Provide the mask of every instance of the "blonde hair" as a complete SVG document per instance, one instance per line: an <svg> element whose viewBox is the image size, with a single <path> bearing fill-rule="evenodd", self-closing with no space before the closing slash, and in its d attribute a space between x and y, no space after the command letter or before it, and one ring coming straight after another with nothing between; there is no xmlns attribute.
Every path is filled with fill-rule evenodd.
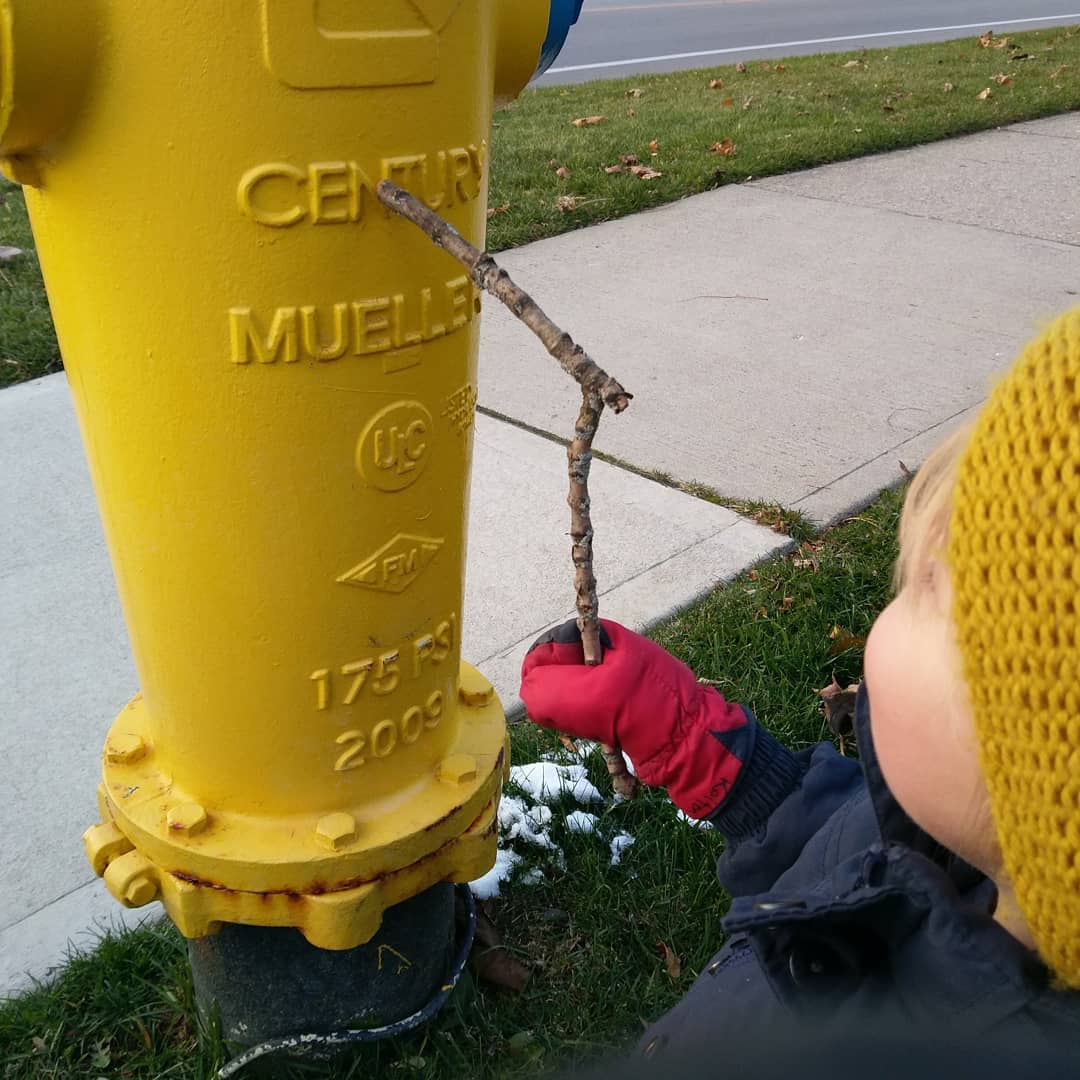
<svg viewBox="0 0 1080 1080"><path fill-rule="evenodd" d="M906 587L911 587L919 594L926 592L925 586L933 581L935 575L945 570L945 556L952 513L952 501L960 460L971 433L970 425L955 431L936 447L913 480L905 500L899 528L899 554L894 573L894 584L897 592Z"/></svg>
<svg viewBox="0 0 1080 1080"><path fill-rule="evenodd" d="M973 425L969 424L955 431L934 449L911 483L903 508L899 531L899 554L894 573L894 585L897 592L906 587L912 590L917 600L929 602L951 618L952 589L946 559L955 490L960 463L972 433ZM972 801L966 809L968 834L975 846L963 855L999 884L1006 879L987 789L983 783L972 795ZM971 711L968 688L960 672L962 664L957 653L953 702L969 718ZM975 747L978 741L969 719L963 737ZM942 718L959 715L956 708L943 710Z"/></svg>

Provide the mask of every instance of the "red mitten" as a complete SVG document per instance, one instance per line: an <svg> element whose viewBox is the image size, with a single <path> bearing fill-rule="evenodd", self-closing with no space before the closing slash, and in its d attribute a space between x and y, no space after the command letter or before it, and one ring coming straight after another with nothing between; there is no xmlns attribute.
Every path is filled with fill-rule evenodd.
<svg viewBox="0 0 1080 1080"><path fill-rule="evenodd" d="M653 642L612 621L600 621L604 660L598 666L585 666L580 636L574 620L541 637L524 658L520 694L532 721L567 734L622 747L631 758L642 783L666 787L673 802L694 818L706 818L715 812L734 785L743 763L733 750L741 749L740 730L751 736L748 716L741 706L726 701L716 690L700 685L690 669Z"/></svg>

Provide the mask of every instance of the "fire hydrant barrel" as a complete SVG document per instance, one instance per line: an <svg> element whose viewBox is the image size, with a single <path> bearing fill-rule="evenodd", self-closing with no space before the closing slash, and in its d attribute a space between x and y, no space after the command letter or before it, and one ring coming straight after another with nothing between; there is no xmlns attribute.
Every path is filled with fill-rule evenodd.
<svg viewBox="0 0 1080 1080"><path fill-rule="evenodd" d="M478 296L460 267L378 203L373 186L385 176L413 192L475 242L483 243L491 102L518 91L534 70L548 29L549 0L295 0L143 6L112 0L76 5L60 19L35 0L0 0L0 165L23 184L142 687L106 738L98 824L86 834L87 854L114 894L129 906L160 898L185 935L205 935L223 922L296 927L322 948L349 949L372 937L384 909L440 881L469 880L493 862L496 806L505 762L505 719L488 683L460 660L467 495L476 386ZM72 61L54 101L40 105L49 34L57 34Z"/></svg>

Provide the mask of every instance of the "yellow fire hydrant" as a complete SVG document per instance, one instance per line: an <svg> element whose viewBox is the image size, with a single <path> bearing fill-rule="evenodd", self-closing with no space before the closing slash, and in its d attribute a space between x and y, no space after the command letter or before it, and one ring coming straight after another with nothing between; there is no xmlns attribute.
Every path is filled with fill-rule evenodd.
<svg viewBox="0 0 1080 1080"><path fill-rule="evenodd" d="M225 924L295 928L320 949L349 950L373 938L385 910L439 882L470 881L492 865L506 744L504 715L488 681L460 660L466 506L476 388L478 298L459 266L377 202L373 185L385 177L412 191L475 243L483 244L492 104L517 94L568 30L573 0L245 0L144 5L125 0L0 0L0 167L26 189L27 203L142 686L107 734L97 823L84 836L88 857L115 897L129 907L159 899L184 935L198 939Z"/></svg>

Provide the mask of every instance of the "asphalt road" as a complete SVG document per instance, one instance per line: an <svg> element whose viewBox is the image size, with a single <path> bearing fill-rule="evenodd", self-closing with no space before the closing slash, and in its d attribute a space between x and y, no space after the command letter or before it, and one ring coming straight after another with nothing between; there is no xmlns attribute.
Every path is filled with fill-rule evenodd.
<svg viewBox="0 0 1080 1080"><path fill-rule="evenodd" d="M583 11L555 65L537 84L546 85L706 66L768 57L917 43L973 35L987 29L1016 30L1080 23L1080 0L905 0L903 4L890 0L585 0Z"/></svg>

